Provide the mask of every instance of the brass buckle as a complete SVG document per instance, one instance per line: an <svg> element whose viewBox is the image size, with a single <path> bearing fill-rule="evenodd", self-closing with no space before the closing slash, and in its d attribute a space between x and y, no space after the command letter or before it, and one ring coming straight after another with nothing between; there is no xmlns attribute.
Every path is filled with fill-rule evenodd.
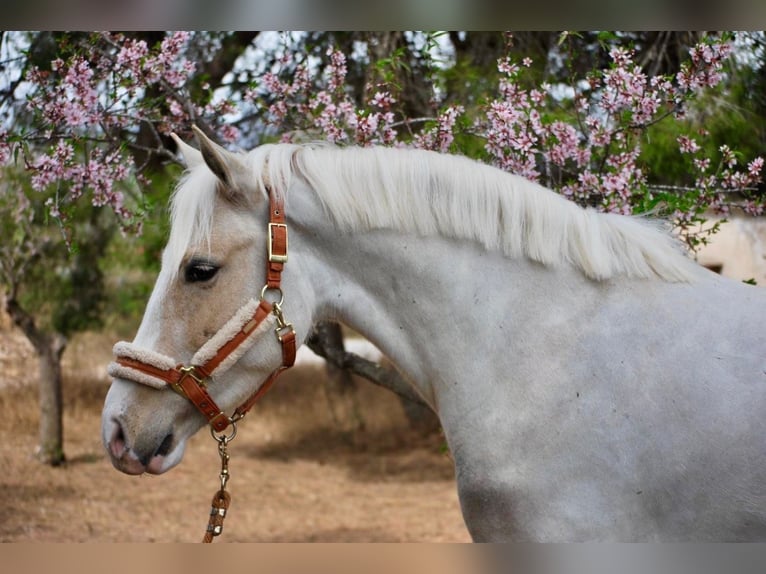
<svg viewBox="0 0 766 574"><path fill-rule="evenodd" d="M279 342L282 343L285 336L289 335L291 333L295 334L295 329L291 323L287 323L281 326L277 326L275 329L276 335Z"/></svg>
<svg viewBox="0 0 766 574"><path fill-rule="evenodd" d="M272 313L275 315L277 323L275 329L276 335L279 342L281 343L284 337L291 332L296 333L293 325L285 320L281 306L281 301L277 303L272 304Z"/></svg>
<svg viewBox="0 0 766 574"><path fill-rule="evenodd" d="M280 223L270 223L268 225L268 239L267 243L268 249L268 257L270 262L285 263L288 259L288 242L287 225ZM280 227L285 229L285 254L275 254L273 251L272 231L274 227Z"/></svg>
<svg viewBox="0 0 766 574"><path fill-rule="evenodd" d="M170 385L172 389L182 396L189 398L180 383L188 376L194 380L200 388L205 389L206 387L206 381L197 374L196 367L192 365L193 366L183 366L178 369L182 374L182 375L178 382Z"/></svg>

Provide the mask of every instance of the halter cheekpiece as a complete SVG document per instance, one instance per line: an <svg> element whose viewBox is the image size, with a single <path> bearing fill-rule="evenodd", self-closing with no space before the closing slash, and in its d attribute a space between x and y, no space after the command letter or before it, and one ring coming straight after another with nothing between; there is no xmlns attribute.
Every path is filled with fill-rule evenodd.
<svg viewBox="0 0 766 574"><path fill-rule="evenodd" d="M212 431L220 433L244 416L275 381L280 373L294 364L296 353L296 334L293 326L284 319L282 307L284 298L281 286L281 274L288 257L288 237L283 200L269 189L269 222L268 226L266 282L258 299L252 299L245 303L229 321L194 354L190 365L180 364L170 357L126 342L118 342L114 347L115 361L109 365L108 372L113 377L129 380L159 389L169 387L192 402L209 423ZM217 405L206 389L213 376L219 376L237 362L253 344L260 333L267 330L272 326L282 350L282 365L274 370L258 390L236 409L230 418ZM278 298L273 303L266 300L269 294Z"/></svg>

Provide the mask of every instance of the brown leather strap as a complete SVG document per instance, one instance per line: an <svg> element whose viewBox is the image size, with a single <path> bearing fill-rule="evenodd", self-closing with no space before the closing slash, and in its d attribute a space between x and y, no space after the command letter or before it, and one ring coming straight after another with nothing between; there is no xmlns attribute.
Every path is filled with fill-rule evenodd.
<svg viewBox="0 0 766 574"><path fill-rule="evenodd" d="M268 230L269 235L268 239L267 276L266 284L271 289L275 289L280 288L281 282L281 276L288 254L288 241L287 228L285 223L284 206L282 199L277 197L273 191L269 190L270 216Z"/></svg>
<svg viewBox="0 0 766 574"><path fill-rule="evenodd" d="M205 378L210 377L215 370L237 347L244 342L247 338L268 316L272 310L272 304L262 299L251 319L228 341L216 352L216 354L203 365L197 367L198 372Z"/></svg>
<svg viewBox="0 0 766 574"><path fill-rule="evenodd" d="M246 414L255 404L272 386L282 372L293 366L295 362L297 346L295 332L291 330L286 334L281 336L281 340L283 359L283 364L271 374L256 392L235 410L235 417L240 418Z"/></svg>
<svg viewBox="0 0 766 574"><path fill-rule="evenodd" d="M283 358L283 367L288 368L294 365L297 352L297 348L296 335L294 330L291 330L287 333L280 336L280 341L282 346Z"/></svg>
<svg viewBox="0 0 766 574"><path fill-rule="evenodd" d="M119 365L133 369L164 381L169 385L173 385L177 383L181 376L181 372L177 368L171 369L162 369L136 359L122 356L119 356L114 359Z"/></svg>
<svg viewBox="0 0 766 574"><path fill-rule="evenodd" d="M281 289L281 276L288 253L288 241L283 202L273 191L269 189L270 212L269 235L269 244L267 262L267 287L271 289ZM295 331L291 327L286 333L278 335L282 348L283 361L281 366L272 373L255 393L235 410L234 417L239 419L246 414L255 404L271 387L283 371L294 365L297 351L297 347Z"/></svg>
<svg viewBox="0 0 766 574"><path fill-rule="evenodd" d="M190 375L186 375L179 382L177 386L181 388L185 396L192 402L199 412L203 414L213 429L220 433L229 426L230 420L218 406L202 385Z"/></svg>
<svg viewBox="0 0 766 574"><path fill-rule="evenodd" d="M242 418L257 402L272 386L279 376L287 367L280 367L272 373L255 393L235 410L234 418Z"/></svg>
<svg viewBox="0 0 766 574"><path fill-rule="evenodd" d="M261 301L252 319L203 366L196 366L188 369L180 365L173 369L164 370L128 357L117 357L116 362L162 380L188 399L206 419L216 432L222 432L230 425L230 420L222 411L203 386L202 380L207 379L219 364L254 330L271 314L272 305L265 301ZM271 387L282 371L294 365L297 351L297 345L295 331L291 329L280 337L282 352L282 365L271 374L260 388L246 401L236 409L235 414L238 418L245 415L254 405Z"/></svg>
<svg viewBox="0 0 766 574"><path fill-rule="evenodd" d="M190 400L216 431L220 432L226 429L229 423L228 419L205 389L200 381L206 378L194 368L188 369L180 365L173 369L163 370L146 363L127 357L117 357L116 362L120 365L134 369L164 381L172 388Z"/></svg>

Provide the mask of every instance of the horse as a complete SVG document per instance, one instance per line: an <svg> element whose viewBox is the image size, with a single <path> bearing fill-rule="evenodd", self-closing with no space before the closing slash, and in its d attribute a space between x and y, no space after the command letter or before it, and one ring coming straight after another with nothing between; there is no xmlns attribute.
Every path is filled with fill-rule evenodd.
<svg viewBox="0 0 766 574"><path fill-rule="evenodd" d="M413 149L302 144L264 144L248 152L230 152L196 130L200 150L178 140L187 167L171 200L171 227L159 274L134 340L114 353L172 371L175 364L203 364L248 323L247 342L221 361L226 367L183 379L208 379L203 394L220 409L208 413L175 383L115 363L102 417L102 440L115 468L130 474L166 472L181 461L187 439L209 422L222 428L239 417L224 415L269 384L289 353L278 341L286 329L299 347L319 320L339 321L367 337L399 368L415 392L437 413L453 460L460 508L473 541L766 541L766 292L707 271L684 252L672 234L646 218L605 213L583 208L538 184L462 156ZM260 305L259 321L249 319ZM271 281L275 267L282 281Z"/></svg>

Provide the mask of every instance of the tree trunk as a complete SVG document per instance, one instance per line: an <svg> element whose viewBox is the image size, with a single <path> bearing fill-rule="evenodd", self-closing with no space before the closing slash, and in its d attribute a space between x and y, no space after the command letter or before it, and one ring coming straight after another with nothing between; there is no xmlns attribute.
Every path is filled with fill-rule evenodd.
<svg viewBox="0 0 766 574"><path fill-rule="evenodd" d="M5 308L15 325L19 327L31 343L38 356L39 372L39 392L40 414L39 444L36 450L36 456L42 463L57 466L65 462L63 443L63 402L62 391L61 358L66 347L67 340L62 334L42 332L36 325L32 316L21 307L13 296L6 296Z"/></svg>
<svg viewBox="0 0 766 574"><path fill-rule="evenodd" d="M36 454L37 458L43 463L57 466L65 462L65 458L63 446L63 404L61 358L66 345L64 337L55 334L47 337L47 347L37 350L39 359L39 391L40 413L39 443Z"/></svg>

